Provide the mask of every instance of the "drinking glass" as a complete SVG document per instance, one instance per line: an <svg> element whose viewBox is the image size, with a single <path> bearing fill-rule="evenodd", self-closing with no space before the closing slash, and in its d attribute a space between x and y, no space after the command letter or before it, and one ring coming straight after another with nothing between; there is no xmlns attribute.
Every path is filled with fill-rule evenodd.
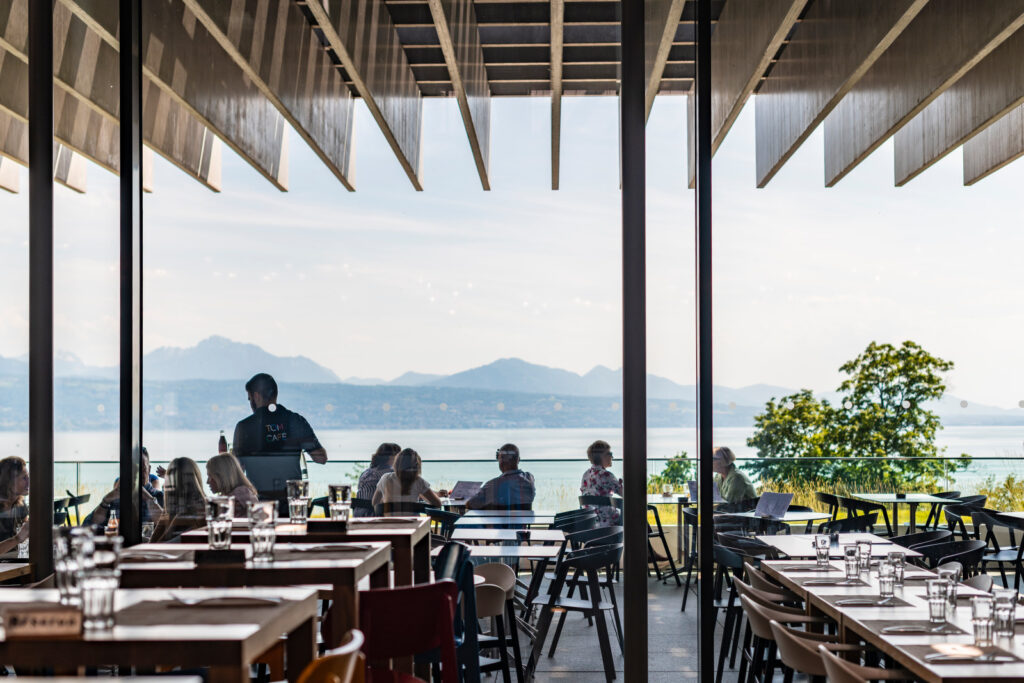
<svg viewBox="0 0 1024 683"><path fill-rule="evenodd" d="M887 559L888 563L894 568L894 580L896 586L904 586L905 568L905 553L901 551L888 552Z"/></svg>
<svg viewBox="0 0 1024 683"><path fill-rule="evenodd" d="M293 524L306 524L308 513L308 481L299 479L300 480L286 480L288 497L290 522Z"/></svg>
<svg viewBox="0 0 1024 683"><path fill-rule="evenodd" d="M871 545L870 541L858 541L856 545L858 553L860 571L865 572L869 570L871 558Z"/></svg>
<svg viewBox="0 0 1024 683"><path fill-rule="evenodd" d="M959 582L960 574L959 569L941 569L937 571L938 578L947 581L947 599L950 612L955 611L956 607L957 587Z"/></svg>
<svg viewBox="0 0 1024 683"><path fill-rule="evenodd" d="M827 535L814 535L814 545L816 554L817 564L818 567L827 567L829 563L830 537Z"/></svg>
<svg viewBox="0 0 1024 683"><path fill-rule="evenodd" d="M234 499L230 496L213 496L207 499L206 518L208 529L208 541L210 550L226 549L230 547L233 519Z"/></svg>
<svg viewBox="0 0 1024 683"><path fill-rule="evenodd" d="M60 526L54 528L54 571L55 583L59 593L59 601L61 605L77 606L81 604L80 576L81 570L81 556L83 552L92 553L92 534L88 529L80 527L68 527Z"/></svg>
<svg viewBox="0 0 1024 683"><path fill-rule="evenodd" d="M880 597L885 598L891 598L894 594L894 588L895 578L893 565L887 562L881 562L879 565L879 585Z"/></svg>
<svg viewBox="0 0 1024 683"><path fill-rule="evenodd" d="M330 519L335 520L346 521L349 519L351 506L351 486L342 484L328 485L328 502Z"/></svg>
<svg viewBox="0 0 1024 683"><path fill-rule="evenodd" d="M147 543L151 542L155 529L155 524L152 522L146 522L142 524L141 530L141 534L143 542Z"/></svg>
<svg viewBox="0 0 1024 683"><path fill-rule="evenodd" d="M119 565L120 556L123 539L119 536L99 536L92 539L92 552L81 577L81 596L84 628L91 630L110 629L114 624L114 597L119 584L121 572Z"/></svg>
<svg viewBox="0 0 1024 683"><path fill-rule="evenodd" d="M252 546L253 562L264 562L273 560L273 550L276 539L275 519L276 515L276 503L272 501L262 501L248 504L248 517L250 524L250 539Z"/></svg>
<svg viewBox="0 0 1024 683"><path fill-rule="evenodd" d="M971 603L972 609L972 621L974 632L974 643L978 646L987 646L991 644L993 631L993 598L990 596L980 596L972 599Z"/></svg>
<svg viewBox="0 0 1024 683"><path fill-rule="evenodd" d="M843 545L844 553L846 579L855 579L859 578L860 568L858 549L856 544Z"/></svg>
<svg viewBox="0 0 1024 683"><path fill-rule="evenodd" d="M946 622L946 580L942 579L934 579L926 581L929 610L929 621L933 624L940 624Z"/></svg>
<svg viewBox="0 0 1024 683"><path fill-rule="evenodd" d="M994 636L998 638L1012 638L1014 634L1016 617L1015 608L1018 596L1017 591L1011 589L999 588L992 591L994 599L993 613L994 617Z"/></svg>
<svg viewBox="0 0 1024 683"><path fill-rule="evenodd" d="M663 496L668 497L672 494L672 485L668 483L664 483L662 486L662 492Z"/></svg>
<svg viewBox="0 0 1024 683"><path fill-rule="evenodd" d="M18 543L17 550L17 557L20 559L25 559L29 558L29 538L27 537ZM16 527L16 534L21 533L22 529L28 522L24 521Z"/></svg>

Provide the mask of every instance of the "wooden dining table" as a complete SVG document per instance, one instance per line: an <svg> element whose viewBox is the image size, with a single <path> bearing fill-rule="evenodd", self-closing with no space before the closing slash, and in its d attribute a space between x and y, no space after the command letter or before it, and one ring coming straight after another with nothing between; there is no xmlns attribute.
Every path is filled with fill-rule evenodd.
<svg viewBox="0 0 1024 683"><path fill-rule="evenodd" d="M59 675L79 675L81 667L114 665L152 670L158 667L209 668L208 683L249 683L251 666L260 655L277 645L282 635L286 636L287 680L296 683L301 672L314 658L316 650L315 618L317 613L317 590L297 587L248 588L205 589L118 589L115 594L115 626L110 630L86 631L79 637L59 636L0 639L0 661L24 671L50 669ZM56 589L0 588L0 610L31 605L55 605L59 599ZM209 606L188 604L193 601L226 598L237 599L263 598L266 604L224 606L225 602Z"/></svg>
<svg viewBox="0 0 1024 683"><path fill-rule="evenodd" d="M430 519L426 517L369 517L350 520L345 531L318 531L310 528L305 524L292 524L286 520L279 520L276 525L277 543L319 543L388 541L391 545L394 568L394 585L401 586L430 582ZM237 519L232 530L232 543L249 543L249 529L247 520ZM206 528L186 532L181 536L183 543L207 543Z"/></svg>
<svg viewBox="0 0 1024 683"><path fill-rule="evenodd" d="M6 581L24 577L31 574L31 565L26 562L0 562L0 581Z"/></svg>
<svg viewBox="0 0 1024 683"><path fill-rule="evenodd" d="M125 550L122 557L122 587L133 588L179 587L330 585L330 589L319 597L332 599L333 605L328 614L332 622L330 631L338 641L327 645L337 648L343 635L358 625L358 587L361 580L367 577L371 588L388 588L390 584L389 562L391 545L384 540L361 543L284 543L275 545L273 562L255 562L249 559L242 565L225 565L195 564L194 552L207 546L184 544L145 544ZM249 545L235 544L233 549L249 552Z"/></svg>
<svg viewBox="0 0 1024 683"><path fill-rule="evenodd" d="M925 659L931 654L941 654L941 648L948 644L973 646L973 631L969 600L971 596L988 594L961 584L958 588L958 605L948 623L959 633L927 634L886 634L883 629L929 621L925 582L915 580L932 574L924 570L908 567L905 585L895 590L896 606L843 606L841 600L862 597L879 597L877 573L861 573L861 579L868 585L856 587L812 585L817 579L845 577L842 569L828 573L789 570L794 561L776 561L762 561L761 567L765 572L804 600L809 614L824 615L836 621L843 641L856 643L862 640L881 651L899 666L909 670L916 678L933 683L962 683L992 680L1024 682L1024 629L1018 626L1017 637L1010 639L997 639L993 645L1021 660L1009 663L990 663L979 661L948 663L936 663ZM810 568L816 563L809 561L804 563Z"/></svg>

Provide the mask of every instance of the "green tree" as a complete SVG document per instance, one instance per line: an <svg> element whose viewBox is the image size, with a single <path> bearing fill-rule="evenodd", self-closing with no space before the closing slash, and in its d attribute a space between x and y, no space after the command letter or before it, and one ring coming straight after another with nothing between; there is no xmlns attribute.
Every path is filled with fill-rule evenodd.
<svg viewBox="0 0 1024 683"><path fill-rule="evenodd" d="M687 459L686 451L680 451L672 458L668 460L659 474L653 474L649 476L648 485L649 492L660 493L663 484L671 484L676 491L687 492L686 485L688 481L695 479L694 473L695 469L694 464Z"/></svg>
<svg viewBox="0 0 1024 683"><path fill-rule="evenodd" d="M907 484L930 486L949 471L965 468L970 460L966 454L952 460L935 460L944 453L934 442L941 425L938 415L925 407L927 402L940 399L946 388L942 374L953 369L953 363L934 356L912 341L906 341L899 347L871 342L860 355L839 368L847 376L839 387L840 401L835 407L806 390L780 400L767 402L765 412L755 417L755 431L747 444L757 449L760 458L751 469L763 478L797 483L815 479L870 481L897 488ZM833 458L802 463L770 461L782 457L795 458ZM866 458L871 460L840 460L847 457Z"/></svg>

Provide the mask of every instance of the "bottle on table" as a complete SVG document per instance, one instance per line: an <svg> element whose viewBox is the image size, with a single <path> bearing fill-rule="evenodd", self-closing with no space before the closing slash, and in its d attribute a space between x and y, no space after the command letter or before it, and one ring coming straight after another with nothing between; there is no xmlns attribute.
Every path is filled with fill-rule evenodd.
<svg viewBox="0 0 1024 683"><path fill-rule="evenodd" d="M119 521L118 512L115 510L110 510L106 526L106 535L116 535L119 528Z"/></svg>
<svg viewBox="0 0 1024 683"><path fill-rule="evenodd" d="M218 444L218 454L223 454L228 452L228 447L226 438L224 430L221 429Z"/></svg>

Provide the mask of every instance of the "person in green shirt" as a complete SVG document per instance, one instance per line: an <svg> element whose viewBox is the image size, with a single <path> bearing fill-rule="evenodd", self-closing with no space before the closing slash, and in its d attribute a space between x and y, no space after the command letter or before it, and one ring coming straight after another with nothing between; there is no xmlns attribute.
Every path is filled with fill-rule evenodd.
<svg viewBox="0 0 1024 683"><path fill-rule="evenodd" d="M722 497L728 502L733 503L757 497L755 489L748 477L735 466L736 455L727 447L716 447L713 452L713 471Z"/></svg>

